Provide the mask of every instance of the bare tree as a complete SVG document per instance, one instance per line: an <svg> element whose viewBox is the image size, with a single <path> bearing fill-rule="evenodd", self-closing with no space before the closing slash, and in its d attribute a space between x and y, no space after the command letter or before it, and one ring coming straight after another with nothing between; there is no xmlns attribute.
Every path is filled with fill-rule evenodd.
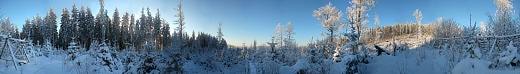
<svg viewBox="0 0 520 74"><path fill-rule="evenodd" d="M513 21L512 17L514 13L513 9L513 5L511 2L511 0L494 0L494 4L498 6L497 7L495 15L493 16L489 14L488 15L488 25L490 25L490 29L492 30L493 34L500 35L504 35L516 33L516 26L514 23L514 19Z"/></svg>
<svg viewBox="0 0 520 74"><path fill-rule="evenodd" d="M379 41L379 40L381 37L382 32L381 31L379 18L376 14L375 16L374 21L376 29L376 31L375 38L374 38L376 42Z"/></svg>
<svg viewBox="0 0 520 74"><path fill-rule="evenodd" d="M375 1L373 0L353 0L350 2L351 6L347 8L347 10L346 14L348 14L347 17L347 24L352 26L353 27L352 29L356 30L356 32L359 36L360 34L361 28L363 28L368 22L369 21L365 19L369 17L366 13L367 12L373 8L375 7Z"/></svg>
<svg viewBox="0 0 520 74"><path fill-rule="evenodd" d="M274 35L272 36L274 36L276 41L278 42L280 43L278 43L280 48L284 47L283 44L283 38L284 32L283 34L284 28L279 22L275 29L275 32L273 33Z"/></svg>
<svg viewBox="0 0 520 74"><path fill-rule="evenodd" d="M285 41L286 47L289 47L289 49L294 49L292 48L296 47L296 45L294 41L293 35L295 34L293 30L294 30L293 25L292 27L291 22L288 22L286 26L287 26L285 32L286 37L284 41Z"/></svg>
<svg viewBox="0 0 520 74"><path fill-rule="evenodd" d="M331 33L328 33L328 34L330 37L330 42L333 42L334 36L334 32L339 28L340 24L341 26L340 19L342 15L341 11L337 11L339 10L329 2L330 3L325 6L313 11L313 16L317 18L317 19L322 21L321 24L321 26L325 28L325 29Z"/></svg>
<svg viewBox="0 0 520 74"><path fill-rule="evenodd" d="M178 45L176 46L180 46L180 49L183 50L183 45L185 44L184 40L185 41L184 37L185 37L183 33L184 33L185 26L186 22L185 24L184 14L182 10L182 0L181 0L177 6L176 10L178 11L177 15L174 16L179 18L173 22L175 22L175 24L179 24L178 25L176 29L178 33L177 33L179 38L175 38L179 40L176 40L180 42L176 44Z"/></svg>
<svg viewBox="0 0 520 74"><path fill-rule="evenodd" d="M416 9L414 12L413 17L414 15L417 21L417 25L419 25L417 33L419 34L417 35L421 35L422 31L421 33L421 23L422 25L421 21L423 17L422 14L421 10L420 12L419 9Z"/></svg>

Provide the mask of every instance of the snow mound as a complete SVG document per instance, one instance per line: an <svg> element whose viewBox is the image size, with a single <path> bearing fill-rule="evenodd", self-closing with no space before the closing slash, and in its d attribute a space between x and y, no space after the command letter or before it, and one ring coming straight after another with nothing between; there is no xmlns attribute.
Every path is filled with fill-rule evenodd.
<svg viewBox="0 0 520 74"><path fill-rule="evenodd" d="M484 61L477 59L465 58L467 59L465 59L461 61L453 68L452 73L453 74L490 74L488 69L487 68L487 67L484 62Z"/></svg>
<svg viewBox="0 0 520 74"><path fill-rule="evenodd" d="M330 70L331 68L330 73L345 74L346 71L347 73L347 70L357 70L354 68L358 68L352 65L350 67L349 64L354 63L354 60L355 62L357 56L355 55L345 55L347 56L343 56L342 59L344 61L339 62L335 62L331 65Z"/></svg>
<svg viewBox="0 0 520 74"><path fill-rule="evenodd" d="M306 61L302 59L299 59L296 63L296 64L291 67L285 66L280 67L279 72L281 74L296 74L298 71L307 69L309 65L310 64Z"/></svg>
<svg viewBox="0 0 520 74"><path fill-rule="evenodd" d="M504 52L500 53L501 58L499 58L499 63L505 64L509 64L515 59L517 54L518 54L517 52L517 48L513 46L513 43L512 40L506 48L507 48L507 51L502 51Z"/></svg>
<svg viewBox="0 0 520 74"><path fill-rule="evenodd" d="M512 70L492 70L488 68L488 63L485 62L487 61L477 59L467 58L461 61L453 68L452 73L453 74L516 74L520 73L520 70L516 69Z"/></svg>

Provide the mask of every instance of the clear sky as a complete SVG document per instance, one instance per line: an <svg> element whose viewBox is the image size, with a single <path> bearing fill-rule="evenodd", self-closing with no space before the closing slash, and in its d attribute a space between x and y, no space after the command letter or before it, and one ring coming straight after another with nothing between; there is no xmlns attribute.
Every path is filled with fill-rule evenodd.
<svg viewBox="0 0 520 74"><path fill-rule="evenodd" d="M224 22L222 28L225 38L229 44L240 46L244 43L249 46L256 38L260 45L264 44L269 41L275 28L278 23L286 25L289 21L294 27L295 34L294 37L299 45L303 45L308 43L311 37L322 39L320 38L325 38L319 34L327 31L318 24L321 22L312 16L312 12L320 7L324 6L330 2L340 10L345 12L350 0L183 0L183 5L187 23L186 30L190 35L192 31L199 32L200 31L216 35L218 23L220 21ZM416 8L423 12L423 24L429 23L435 21L438 17L451 18L463 25L469 24L469 15L472 14L473 20L478 22L487 20L486 13L494 14L496 7L493 3L493 0L377 0L376 7L367 13L370 15L368 27L373 27L373 16L378 14L382 26L387 25L392 25L398 23L415 22L415 17L411 15ZM90 7L95 15L99 10L99 0L0 0L1 8L0 13L4 14L4 19L7 15L14 24L18 25L20 29L26 18L26 17L33 18L39 13L43 18L50 7L53 7L55 12L58 17L57 21L59 22L63 8L67 8L71 9L73 4L80 6ZM154 16L158 7L160 9L161 15L171 25L172 29L177 26L173 24L174 16L177 12L174 9L179 2L178 0L106 0L105 7L109 12L110 17L117 6L121 15L125 12L133 13L139 16L141 8L149 6ZM519 0L513 0L514 9L516 10L515 17L518 17L518 12L520 8Z"/></svg>

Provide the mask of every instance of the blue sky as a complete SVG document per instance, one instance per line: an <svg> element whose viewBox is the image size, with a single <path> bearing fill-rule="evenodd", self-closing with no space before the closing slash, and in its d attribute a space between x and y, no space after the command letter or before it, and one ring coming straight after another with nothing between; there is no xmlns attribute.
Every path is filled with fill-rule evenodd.
<svg viewBox="0 0 520 74"><path fill-rule="evenodd" d="M295 38L299 45L303 45L308 43L311 37L318 38L324 38L319 34L326 31L319 24L321 21L312 16L312 11L324 6L330 2L340 10L345 12L350 0L184 0L183 5L187 23L186 30L190 35L192 31L198 32L202 31L216 36L218 23L222 20L224 37L229 44L241 46L243 42L249 45L256 39L260 45L270 40L272 34L277 24L280 23L286 25L289 21L294 26ZM398 23L415 22L415 17L412 16L414 9L420 9L424 17L423 24L429 23L435 21L438 17L449 18L453 19L463 25L469 24L469 14L472 14L473 20L478 22L482 21L486 22L486 13L494 14L496 7L493 3L493 0L377 0L376 7L367 13L370 15L368 27L373 27L373 15L378 15L382 25L392 25ZM43 18L50 7L54 7L54 12L61 18L61 11L64 7L71 9L73 4L92 8L94 14L97 14L99 10L99 4L97 0L4 0L0 1L1 7L0 13L4 13L4 19L7 15L14 24L21 26L27 17L34 18L38 12ZM145 7L150 7L152 13L154 16L158 7L162 17L168 21L173 29L176 25L172 24L176 13L174 9L179 1L177 0L106 0L105 7L109 12L110 17L117 6L121 15L125 12L132 13L139 16L141 8ZM519 12L519 0L513 0L514 9ZM515 17L519 16L517 11Z"/></svg>

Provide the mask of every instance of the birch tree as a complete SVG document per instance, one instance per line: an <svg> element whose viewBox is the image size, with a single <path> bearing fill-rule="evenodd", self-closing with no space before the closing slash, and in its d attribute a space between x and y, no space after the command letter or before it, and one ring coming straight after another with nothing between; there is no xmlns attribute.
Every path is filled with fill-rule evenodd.
<svg viewBox="0 0 520 74"><path fill-rule="evenodd" d="M335 33L341 24L340 21L342 15L341 11L337 11L339 10L329 2L327 5L322 7L317 10L314 10L313 12L313 16L317 18L317 20L321 20L322 22L320 24L322 27L326 29L329 33L326 35L329 35L330 42L333 42L335 36L334 33L334 31Z"/></svg>
<svg viewBox="0 0 520 74"><path fill-rule="evenodd" d="M505 35L512 34L516 33L516 26L512 17L514 13L513 9L513 5L511 2L511 0L494 0L494 3L497 7L496 11L494 16L488 14L488 25L490 25L490 28L493 32L493 34L500 35Z"/></svg>
<svg viewBox="0 0 520 74"><path fill-rule="evenodd" d="M353 0L350 2L348 2L352 5L349 7L347 7L347 13L346 11L347 17L347 24L352 26L354 27L350 29L354 29L356 34L360 35L361 32L360 32L363 27L370 21L366 20L369 16L366 12L367 12L373 8L375 7L375 1L373 0Z"/></svg>
<svg viewBox="0 0 520 74"><path fill-rule="evenodd" d="M419 9L416 9L414 12L413 17L414 15L417 21L417 25L419 25L418 30L417 34L418 33L420 36L421 34L421 21L423 17L422 14L421 10L420 12Z"/></svg>

